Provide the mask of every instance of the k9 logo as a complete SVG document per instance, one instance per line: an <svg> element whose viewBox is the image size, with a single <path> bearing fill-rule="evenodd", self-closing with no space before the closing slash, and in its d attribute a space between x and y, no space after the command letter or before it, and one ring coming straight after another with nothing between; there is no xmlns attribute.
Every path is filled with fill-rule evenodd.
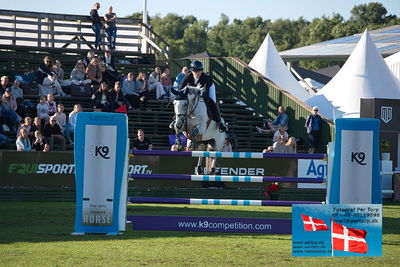
<svg viewBox="0 0 400 267"><path fill-rule="evenodd" d="M99 156L105 159L109 159L110 157L108 156L109 152L109 147L107 146L95 146L95 157Z"/></svg>
<svg viewBox="0 0 400 267"><path fill-rule="evenodd" d="M366 156L364 152L352 152L351 155L351 162L355 162L359 164L360 165L366 165L366 163L364 163L364 162L366 158Z"/></svg>

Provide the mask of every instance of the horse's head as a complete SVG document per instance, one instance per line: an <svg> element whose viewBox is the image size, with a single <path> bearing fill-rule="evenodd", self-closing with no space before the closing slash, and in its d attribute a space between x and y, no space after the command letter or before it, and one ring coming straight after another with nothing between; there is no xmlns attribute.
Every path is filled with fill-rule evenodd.
<svg viewBox="0 0 400 267"><path fill-rule="evenodd" d="M187 110L188 104L188 100L183 98L179 98L174 100L174 108L176 120L175 126L176 130L181 131L182 131L183 127L185 124Z"/></svg>

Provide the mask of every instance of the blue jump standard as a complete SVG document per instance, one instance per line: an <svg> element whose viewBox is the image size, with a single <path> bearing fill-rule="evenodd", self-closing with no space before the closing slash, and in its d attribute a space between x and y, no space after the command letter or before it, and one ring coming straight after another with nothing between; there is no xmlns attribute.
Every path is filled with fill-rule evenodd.
<svg viewBox="0 0 400 267"><path fill-rule="evenodd" d="M187 157L205 157L228 158L237 158L260 159L272 159L276 158L281 159L326 159L326 154L315 154L295 153L291 154L281 153L271 153L249 152L218 152L196 151L190 151L192 152L184 151L173 151L151 150L133 150L131 156L164 156Z"/></svg>
<svg viewBox="0 0 400 267"><path fill-rule="evenodd" d="M134 197L129 197L128 200L131 203L164 204L181 204L204 205L220 205L243 206L291 206L294 204L323 204L323 202L307 201L291 201L269 200L246 200L224 199L208 199L186 198L156 198Z"/></svg>
<svg viewBox="0 0 400 267"><path fill-rule="evenodd" d="M265 176L230 176L208 175L193 175L171 174L132 174L129 176L135 180L153 180L157 179L162 180L179 180L202 181L207 181L230 182L265 182L263 183L272 182L276 182L299 183L322 183L324 182L323 178L313 178L291 177L287 177Z"/></svg>

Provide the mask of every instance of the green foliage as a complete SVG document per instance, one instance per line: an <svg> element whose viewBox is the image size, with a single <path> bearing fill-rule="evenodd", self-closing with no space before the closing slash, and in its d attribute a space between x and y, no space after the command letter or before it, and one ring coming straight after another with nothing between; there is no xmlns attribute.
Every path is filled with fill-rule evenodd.
<svg viewBox="0 0 400 267"><path fill-rule="evenodd" d="M362 32L365 28L372 29L393 25L400 24L400 19L394 15L388 14L386 9L379 1L354 6L351 11L352 16L347 21L339 14L334 13L331 17L325 16L308 21L301 16L297 20L279 19L275 21L264 20L260 17L250 17L243 20L237 19L230 20L226 14L220 14L220 21L210 29L207 21L198 21L196 17L189 15L184 17L171 13L162 18L158 14L149 20L154 31L171 44L170 51L170 58L180 58L207 50L209 53L219 56L237 57L246 62L251 60L267 34L270 33L278 50L281 51L325 41ZM327 67L338 62L314 62L301 62L300 66L312 69ZM142 13L135 13L130 17L137 18L142 18Z"/></svg>

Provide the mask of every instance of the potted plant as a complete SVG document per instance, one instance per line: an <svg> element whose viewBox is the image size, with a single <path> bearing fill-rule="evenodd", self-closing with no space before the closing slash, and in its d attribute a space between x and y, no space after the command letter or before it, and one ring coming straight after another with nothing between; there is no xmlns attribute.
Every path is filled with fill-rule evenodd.
<svg viewBox="0 0 400 267"><path fill-rule="evenodd" d="M390 152L389 154L390 146L390 142L387 140L382 140L381 139L380 144L381 160L390 160Z"/></svg>
<svg viewBox="0 0 400 267"><path fill-rule="evenodd" d="M279 198L278 190L279 192L282 189L277 182L273 182L275 183L271 183L264 187L264 191L263 194L265 197L269 197L272 200L278 200Z"/></svg>

